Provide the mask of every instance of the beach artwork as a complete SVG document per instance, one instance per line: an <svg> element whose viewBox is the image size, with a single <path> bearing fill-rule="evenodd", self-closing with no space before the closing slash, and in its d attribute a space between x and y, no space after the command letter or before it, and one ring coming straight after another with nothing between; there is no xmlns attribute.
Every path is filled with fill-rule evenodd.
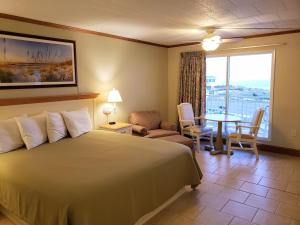
<svg viewBox="0 0 300 225"><path fill-rule="evenodd" d="M47 38L43 39L35 36L27 36L13 35L5 33L6 34L0 34L0 89L11 88L31 88L67 86L73 86L77 85L76 73L75 50L75 42L71 41L65 41Z"/></svg>

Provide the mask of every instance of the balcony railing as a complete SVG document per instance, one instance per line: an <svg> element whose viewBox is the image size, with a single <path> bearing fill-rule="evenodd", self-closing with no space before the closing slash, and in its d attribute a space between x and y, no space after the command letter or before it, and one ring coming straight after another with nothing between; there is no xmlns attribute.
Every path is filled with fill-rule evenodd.
<svg viewBox="0 0 300 225"><path fill-rule="evenodd" d="M252 119L254 114L257 109L262 107L266 110L260 127L258 137L263 138L268 138L269 134L269 106L270 102L268 98L260 96L251 96L251 98L248 96L242 97L234 96L230 96L229 99L228 109L226 111L225 98L225 93L222 94L219 92L215 94L208 94L206 97L206 113L212 113L223 114L227 112L228 114L240 117L242 121L246 122L250 122ZM226 133L227 132L235 132L235 123L224 123ZM217 124L209 121L207 125L216 128Z"/></svg>

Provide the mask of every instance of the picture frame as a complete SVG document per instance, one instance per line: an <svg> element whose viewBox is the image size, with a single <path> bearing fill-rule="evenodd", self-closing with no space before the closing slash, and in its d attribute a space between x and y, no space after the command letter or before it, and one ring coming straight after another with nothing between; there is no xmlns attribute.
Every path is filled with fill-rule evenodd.
<svg viewBox="0 0 300 225"><path fill-rule="evenodd" d="M76 45L75 41L27 34L13 33L15 32L0 31L0 89L14 89L37 88L66 87L77 86L77 74L76 51Z"/></svg>

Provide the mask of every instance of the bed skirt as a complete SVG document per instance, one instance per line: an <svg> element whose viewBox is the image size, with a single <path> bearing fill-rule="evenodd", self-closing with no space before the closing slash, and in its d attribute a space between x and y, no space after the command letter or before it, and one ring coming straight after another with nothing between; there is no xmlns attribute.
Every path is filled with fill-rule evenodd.
<svg viewBox="0 0 300 225"><path fill-rule="evenodd" d="M159 213L164 209L175 201L182 195L186 192L186 187L184 187L181 189L170 198L161 205L152 211L146 214L139 219L134 225L142 225L144 224ZM26 222L22 220L16 216L12 213L7 210L2 206L0 206L0 212L10 220L16 225L31 225Z"/></svg>

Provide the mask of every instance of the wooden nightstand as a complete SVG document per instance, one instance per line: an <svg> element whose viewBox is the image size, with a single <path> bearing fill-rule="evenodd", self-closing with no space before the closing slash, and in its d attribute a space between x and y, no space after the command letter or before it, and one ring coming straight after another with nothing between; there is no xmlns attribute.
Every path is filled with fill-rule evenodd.
<svg viewBox="0 0 300 225"><path fill-rule="evenodd" d="M99 129L111 131L123 134L130 134L131 136L132 132L132 124L124 123L117 123L113 125L105 124L100 126Z"/></svg>

